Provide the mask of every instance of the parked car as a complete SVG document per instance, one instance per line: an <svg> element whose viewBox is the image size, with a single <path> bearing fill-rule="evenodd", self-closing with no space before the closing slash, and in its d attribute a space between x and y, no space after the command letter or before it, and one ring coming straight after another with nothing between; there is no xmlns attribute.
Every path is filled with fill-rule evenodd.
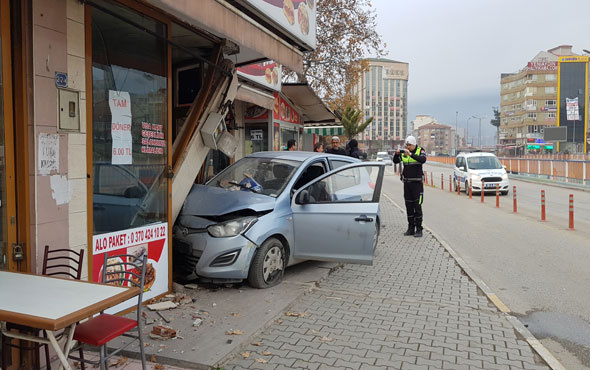
<svg viewBox="0 0 590 370"><path fill-rule="evenodd" d="M379 233L379 203L384 166L375 162L363 162L350 157L310 152L259 152L243 158L213 178L206 185L194 185L184 204L173 230L174 275L183 280L196 279L216 283L228 283L246 280L255 288L268 288L281 282L286 267L305 260L336 261L371 265Z"/></svg>
<svg viewBox="0 0 590 370"><path fill-rule="evenodd" d="M376 161L385 163L387 165L393 165L393 159L391 155L390 155L386 152L378 152L376 156Z"/></svg>
<svg viewBox="0 0 590 370"><path fill-rule="evenodd" d="M498 184L501 195L506 195L509 191L509 181L505 168L494 154L483 152L475 152L471 153L459 153L457 156L454 171L454 190L457 191L457 186L467 192L469 188L469 181L472 180L472 190L478 192L482 192L482 180L484 184L483 192L495 192Z"/></svg>

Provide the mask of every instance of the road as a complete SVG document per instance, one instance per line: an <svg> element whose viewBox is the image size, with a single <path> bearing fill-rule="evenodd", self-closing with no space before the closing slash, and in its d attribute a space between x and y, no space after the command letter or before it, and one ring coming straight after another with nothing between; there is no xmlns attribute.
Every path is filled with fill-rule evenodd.
<svg viewBox="0 0 590 370"><path fill-rule="evenodd" d="M555 186L532 183L511 179L511 185L517 185L518 205L518 214L512 213L512 192L507 196L500 196L501 205L498 210L495 205L495 195L487 195L482 205L478 194L470 200L468 196L449 192L448 180L453 168L436 165L427 165L424 170L434 174L436 188L425 187L424 204L424 224L451 246L511 310L562 363L568 369L590 369L590 318L588 286L590 286L590 270L587 265L590 258L589 228L590 210L590 193ZM402 184L389 167L384 181L383 192L404 208ZM568 230L568 194L574 194L576 212L575 231ZM547 201L547 222L540 222L540 189L545 189ZM445 180L445 190L441 192L440 185L441 172Z"/></svg>

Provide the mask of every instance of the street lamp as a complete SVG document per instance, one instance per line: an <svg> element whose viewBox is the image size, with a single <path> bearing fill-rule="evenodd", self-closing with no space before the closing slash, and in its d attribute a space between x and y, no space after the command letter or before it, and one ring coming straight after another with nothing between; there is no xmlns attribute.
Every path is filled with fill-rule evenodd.
<svg viewBox="0 0 590 370"><path fill-rule="evenodd" d="M488 117L485 116L481 117L479 117L474 115L473 118L478 119L479 121L478 139L478 145L480 148L481 150L481 120Z"/></svg>
<svg viewBox="0 0 590 370"><path fill-rule="evenodd" d="M457 138L458 120L458 111L456 111L456 112L455 133L453 140L453 141L455 145L455 156L457 153L457 149L458 147L457 142Z"/></svg>
<svg viewBox="0 0 590 370"><path fill-rule="evenodd" d="M466 145L470 144L469 143L469 122L471 118L472 118L474 117L469 117L467 121L467 125L466 140Z"/></svg>

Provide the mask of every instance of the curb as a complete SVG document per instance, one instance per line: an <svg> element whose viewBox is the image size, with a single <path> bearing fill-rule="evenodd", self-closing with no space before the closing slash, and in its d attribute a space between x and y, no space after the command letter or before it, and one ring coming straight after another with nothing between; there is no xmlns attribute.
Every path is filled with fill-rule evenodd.
<svg viewBox="0 0 590 370"><path fill-rule="evenodd" d="M511 324L516 331L523 336L526 341L545 362L552 370L567 370L543 345L515 316L511 315L511 311L485 283L449 245L437 234L427 226L423 226L445 249L474 283L482 290L489 300ZM387 194L381 193L385 198L389 200L392 204L403 212L406 211L401 207L391 198Z"/></svg>

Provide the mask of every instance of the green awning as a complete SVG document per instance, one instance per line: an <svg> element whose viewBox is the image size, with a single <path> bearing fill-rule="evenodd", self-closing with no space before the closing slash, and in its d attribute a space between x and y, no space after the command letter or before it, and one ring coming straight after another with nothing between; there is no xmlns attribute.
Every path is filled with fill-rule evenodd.
<svg viewBox="0 0 590 370"><path fill-rule="evenodd" d="M307 127L304 129L305 133L311 134L315 134L321 136L331 136L344 135L344 131L342 126L328 126L326 127Z"/></svg>

